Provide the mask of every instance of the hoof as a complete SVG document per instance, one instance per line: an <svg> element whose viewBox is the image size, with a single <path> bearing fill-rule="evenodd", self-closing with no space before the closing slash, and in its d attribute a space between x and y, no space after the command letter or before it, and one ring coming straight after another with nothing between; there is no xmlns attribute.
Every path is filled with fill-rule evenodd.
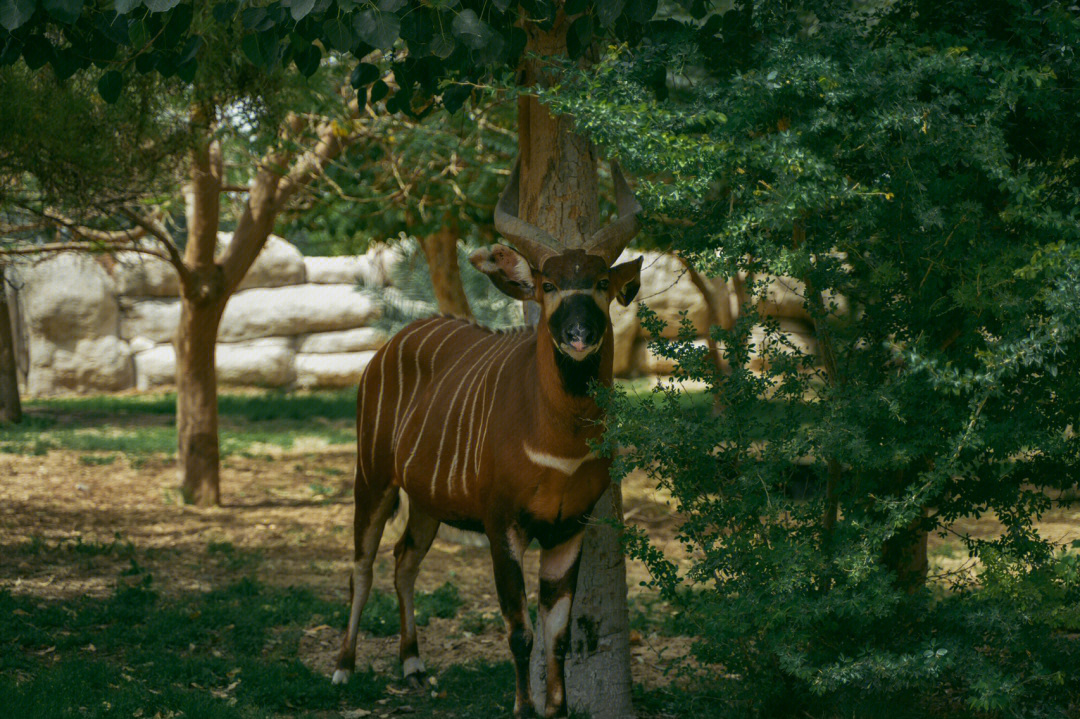
<svg viewBox="0 0 1080 719"><path fill-rule="evenodd" d="M423 691L427 689L427 674L423 671L418 671L404 677L409 689L416 691Z"/></svg>
<svg viewBox="0 0 1080 719"><path fill-rule="evenodd" d="M344 684L348 682L351 676L352 672L342 669L336 669L332 678L332 683L335 685Z"/></svg>

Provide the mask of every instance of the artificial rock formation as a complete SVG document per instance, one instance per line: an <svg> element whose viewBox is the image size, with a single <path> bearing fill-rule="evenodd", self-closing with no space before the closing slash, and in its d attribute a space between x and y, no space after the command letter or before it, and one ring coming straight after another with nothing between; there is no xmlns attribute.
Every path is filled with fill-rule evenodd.
<svg viewBox="0 0 1080 719"><path fill-rule="evenodd" d="M174 269L162 259L133 252L100 258L66 252L37 262L23 261L11 268L17 292L10 292L23 391L30 395L146 389L175 383L176 361L173 339L180 318L179 287ZM357 257L303 257L295 246L280 238L271 237L225 310L218 335L217 368L221 384L273 387L346 387L355 385L373 354L388 338L371 325L379 315L378 303L356 290L357 284L373 287L387 286L400 253L383 245ZM614 303L611 314L615 335L615 374L621 377L664 375L673 371L673 362L654 356L647 347L648 337L636 314L642 302L669 324L664 336L675 337L684 311L699 337L704 337L711 320L707 302L675 257L656 253L625 252L622 261L644 254L642 285L636 301L626 308ZM801 301L802 285L792 279L768 277L750 299L763 316L777 318L781 335L770 338L758 327L749 369L762 369L769 351L783 351L788 344L815 355L816 341ZM733 286L724 280L705 279L713 304L728 303L735 315L739 309ZM850 311L844 298L825 297L837 317Z"/></svg>

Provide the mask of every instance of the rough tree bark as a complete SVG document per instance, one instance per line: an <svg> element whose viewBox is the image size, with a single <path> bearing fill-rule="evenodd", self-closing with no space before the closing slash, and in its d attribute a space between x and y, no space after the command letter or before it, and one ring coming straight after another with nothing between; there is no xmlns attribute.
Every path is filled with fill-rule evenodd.
<svg viewBox="0 0 1080 719"><path fill-rule="evenodd" d="M21 421L22 413L17 378L17 369L14 337L5 285L5 265L0 261L0 423L17 423Z"/></svg>
<svg viewBox="0 0 1080 719"><path fill-rule="evenodd" d="M277 216L297 190L309 182L343 150L349 138L341 135L328 120L315 128L319 140L313 149L297 157L296 150L275 150L263 158L248 191L248 199L228 245L219 257L216 252L222 187L222 164L220 147L211 137L211 111L195 108L191 116L196 139L191 150L190 187L188 213L188 241L183 258L172 258L181 279L181 317L176 338L178 459L183 499L201 506L220 504L218 417L215 357L217 330L226 305L268 239ZM282 135L293 139L302 132L307 122L298 116L288 117Z"/></svg>
<svg viewBox="0 0 1080 719"><path fill-rule="evenodd" d="M448 215L443 226L436 232L421 239L420 243L426 258L435 296L441 313L462 318L472 318L473 316L461 279L457 251L457 247L459 232L457 224L453 217Z"/></svg>
<svg viewBox="0 0 1080 719"><path fill-rule="evenodd" d="M616 531L602 522L622 519L621 491L615 484L598 501L583 543L581 564L570 627L570 645L565 668L568 702L571 709L588 713L594 719L626 719L632 716L628 614L625 564ZM589 236L598 226L597 172L596 150L589 141L573 132L573 118L552 115L533 97L521 96L518 106L519 151L521 163L521 187L519 216L556 237L578 239ZM555 25L549 33L527 24L529 39L528 51L542 56L565 54L566 17L560 12ZM537 632L532 660L531 685L535 707L543 713L545 693L542 632ZM529 61L523 71L523 84L530 86L543 81L537 61Z"/></svg>

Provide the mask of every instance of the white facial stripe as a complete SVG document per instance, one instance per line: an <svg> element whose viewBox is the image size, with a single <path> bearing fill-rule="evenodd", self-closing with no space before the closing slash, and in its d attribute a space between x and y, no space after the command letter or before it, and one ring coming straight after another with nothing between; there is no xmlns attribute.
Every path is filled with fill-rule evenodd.
<svg viewBox="0 0 1080 719"><path fill-rule="evenodd" d="M539 466L549 468L571 476L578 470L583 463L596 458L595 453L591 451L582 457L576 458L567 458L532 449L527 442L522 444L526 455L531 462Z"/></svg>
<svg viewBox="0 0 1080 719"><path fill-rule="evenodd" d="M545 550L541 557L540 578L555 581L560 580L565 576L579 556L582 540L584 533L580 533L564 543L550 550Z"/></svg>
<svg viewBox="0 0 1080 719"><path fill-rule="evenodd" d="M578 295L589 295L599 307L606 312L609 305L609 301L606 292L595 289L579 289L577 290L558 290L544 295L545 305L549 316L556 311L561 304L566 298Z"/></svg>

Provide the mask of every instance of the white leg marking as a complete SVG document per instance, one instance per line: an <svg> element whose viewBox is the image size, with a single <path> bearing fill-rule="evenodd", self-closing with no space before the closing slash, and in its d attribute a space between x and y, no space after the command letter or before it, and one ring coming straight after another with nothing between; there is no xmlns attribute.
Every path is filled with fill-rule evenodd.
<svg viewBox="0 0 1080 719"><path fill-rule="evenodd" d="M559 598L549 610L545 612L541 622L543 630L545 653L548 658L553 657L555 640L565 629L569 619L571 600L571 596L564 596Z"/></svg>
<svg viewBox="0 0 1080 719"><path fill-rule="evenodd" d="M521 564L524 552L526 548L525 546L524 539L519 532L512 529L507 530L507 542L511 555L518 564Z"/></svg>
<svg viewBox="0 0 1080 719"><path fill-rule="evenodd" d="M412 656L414 657L408 657L403 664L403 676L407 678L411 675L419 673L424 673L426 670L423 661L418 657Z"/></svg>
<svg viewBox="0 0 1080 719"><path fill-rule="evenodd" d="M565 542L549 550L544 550L541 555L540 574L541 578L552 581L562 579L570 569L579 556L583 535L583 531Z"/></svg>
<svg viewBox="0 0 1080 719"><path fill-rule="evenodd" d="M347 683L351 676L352 672L340 669L335 669L332 679L333 685L343 684Z"/></svg>

